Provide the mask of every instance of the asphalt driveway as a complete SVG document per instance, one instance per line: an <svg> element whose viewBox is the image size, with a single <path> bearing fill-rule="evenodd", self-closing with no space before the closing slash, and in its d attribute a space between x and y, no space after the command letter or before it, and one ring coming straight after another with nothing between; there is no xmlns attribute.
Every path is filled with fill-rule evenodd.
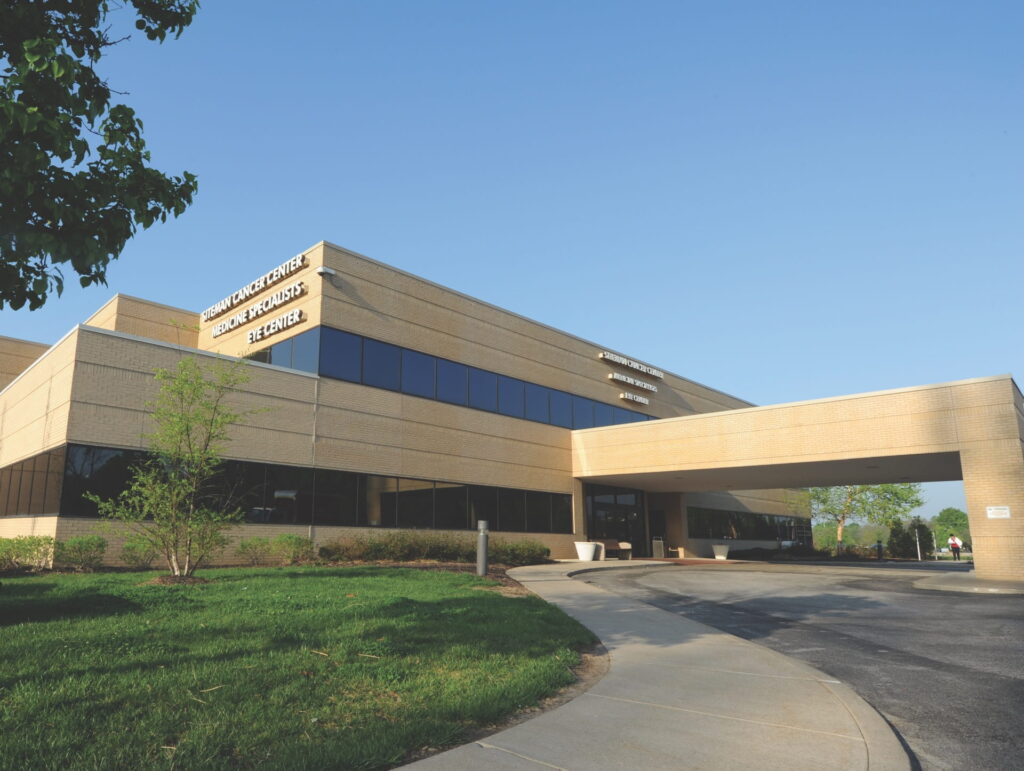
<svg viewBox="0 0 1024 771"><path fill-rule="evenodd" d="M912 584L923 575L915 570L866 567L804 566L755 564L692 566L652 565L650 569L615 570L581 574L578 579L685 616L799 659L846 683L887 718L924 769L1018 769L1024 767L1024 595L974 594L917 589Z"/></svg>

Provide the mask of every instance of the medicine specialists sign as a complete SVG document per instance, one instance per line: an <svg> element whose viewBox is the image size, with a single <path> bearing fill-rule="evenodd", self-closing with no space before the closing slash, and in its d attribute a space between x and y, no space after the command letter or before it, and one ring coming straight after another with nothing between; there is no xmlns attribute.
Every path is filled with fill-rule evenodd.
<svg viewBox="0 0 1024 771"><path fill-rule="evenodd" d="M207 322L227 312L271 286L300 270L306 266L306 257L304 253L295 257L256 279L202 312L201 317L202 322Z"/></svg>
<svg viewBox="0 0 1024 771"><path fill-rule="evenodd" d="M274 293L218 323L212 328L211 335L214 338L256 319L302 295L307 290L303 281L296 281Z"/></svg>

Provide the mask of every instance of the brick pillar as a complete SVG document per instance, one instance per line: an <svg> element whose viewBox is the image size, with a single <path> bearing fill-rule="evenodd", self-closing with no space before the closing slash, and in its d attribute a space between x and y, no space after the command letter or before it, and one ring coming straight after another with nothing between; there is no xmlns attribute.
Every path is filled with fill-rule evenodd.
<svg viewBox="0 0 1024 771"><path fill-rule="evenodd" d="M971 442L960 452L976 573L978 578L1024 580L1024 454L1019 438L1009 438L986 442ZM989 507L1009 507L1010 518L990 518ZM941 546L949 533L939 533L937 539Z"/></svg>

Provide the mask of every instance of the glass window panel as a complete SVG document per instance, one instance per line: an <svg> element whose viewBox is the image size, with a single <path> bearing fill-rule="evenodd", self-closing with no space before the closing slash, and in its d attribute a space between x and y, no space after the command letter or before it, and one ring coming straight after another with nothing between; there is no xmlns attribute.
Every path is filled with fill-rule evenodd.
<svg viewBox="0 0 1024 771"><path fill-rule="evenodd" d="M612 425L616 423L614 413L615 408L611 405L595 402L594 405L594 425L595 427Z"/></svg>
<svg viewBox="0 0 1024 771"><path fill-rule="evenodd" d="M501 488L499 492L498 517L498 530L510 532L522 532L526 531L525 508L525 496L523 490Z"/></svg>
<svg viewBox="0 0 1024 771"><path fill-rule="evenodd" d="M457 529L461 530L469 528L467 492L468 488L464 485L456 485L439 482L435 484L435 527L441 529Z"/></svg>
<svg viewBox="0 0 1024 771"><path fill-rule="evenodd" d="M311 524L314 487L313 469L267 464L266 497L265 506L271 510L269 521L275 523L300 524Z"/></svg>
<svg viewBox="0 0 1024 771"><path fill-rule="evenodd" d="M515 417L524 417L525 411L524 397L525 391L525 382L504 376L498 376L498 411L502 414Z"/></svg>
<svg viewBox="0 0 1024 771"><path fill-rule="evenodd" d="M550 422L549 399L549 389L528 382L525 387L525 417L530 420L546 423Z"/></svg>
<svg viewBox="0 0 1024 771"><path fill-rule="evenodd" d="M17 507L17 514L28 514L30 511L32 487L32 460L19 462L21 471L20 488Z"/></svg>
<svg viewBox="0 0 1024 771"><path fill-rule="evenodd" d="M320 374L329 377L355 382L360 382L362 369L362 337L327 327L321 327L319 367Z"/></svg>
<svg viewBox="0 0 1024 771"><path fill-rule="evenodd" d="M526 527L527 532L546 533L551 532L551 494L544 492L527 491L525 495Z"/></svg>
<svg viewBox="0 0 1024 771"><path fill-rule="evenodd" d="M286 367L292 367L292 362L293 340L290 339L276 343L270 347L270 363L277 366Z"/></svg>
<svg viewBox="0 0 1024 771"><path fill-rule="evenodd" d="M614 407L614 424L626 424L634 422L636 413L626 409L618 407Z"/></svg>
<svg viewBox="0 0 1024 771"><path fill-rule="evenodd" d="M399 479L398 506L398 526L408 528L433 528L434 486L433 481L426 481L410 479Z"/></svg>
<svg viewBox="0 0 1024 771"><path fill-rule="evenodd" d="M627 505L634 506L639 505L637 501L637 493L627 492L625 493L618 493L616 496L616 502L621 505Z"/></svg>
<svg viewBox="0 0 1024 771"><path fill-rule="evenodd" d="M569 394L559 391L552 390L549 395L550 403L550 421L552 424L568 428L573 428L572 403L572 398Z"/></svg>
<svg viewBox="0 0 1024 771"><path fill-rule="evenodd" d="M320 328L313 328L293 337L292 368L308 372L318 372Z"/></svg>
<svg viewBox="0 0 1024 771"><path fill-rule="evenodd" d="M263 350L256 351L245 356L244 358L250 360L265 363L270 363L270 353L269 349L261 349Z"/></svg>
<svg viewBox="0 0 1024 771"><path fill-rule="evenodd" d="M437 382L437 399L454 404L464 405L468 404L468 378L469 368L465 365L445 360L440 358L437 362L436 376Z"/></svg>
<svg viewBox="0 0 1024 771"><path fill-rule="evenodd" d="M360 522L371 527L396 527L396 519L398 482L396 478L371 475L363 475L360 479Z"/></svg>
<svg viewBox="0 0 1024 771"><path fill-rule="evenodd" d="M359 523L357 512L358 485L359 475L354 473L334 470L317 469L315 476L314 524L355 526Z"/></svg>
<svg viewBox="0 0 1024 771"><path fill-rule="evenodd" d="M224 462L222 472L223 492L231 507L240 510L245 521L253 523L270 523L274 512L273 501L268 504L266 492L267 485L266 464L229 460Z"/></svg>
<svg viewBox="0 0 1024 771"><path fill-rule="evenodd" d="M487 521L490 529L497 529L497 488L485 486L470 486L469 490L470 510L470 527L476 530L479 521Z"/></svg>
<svg viewBox="0 0 1024 771"><path fill-rule="evenodd" d="M403 393L409 394L431 399L435 398L435 357L409 350L402 349L402 368L401 372Z"/></svg>
<svg viewBox="0 0 1024 771"><path fill-rule="evenodd" d="M7 500L10 493L11 483L11 465L0 469L0 516L5 516L9 514Z"/></svg>
<svg viewBox="0 0 1024 771"><path fill-rule="evenodd" d="M7 468L8 475L7 479L6 502L6 506L5 510L7 515L14 515L19 513L17 509L20 492L21 464L13 464Z"/></svg>
<svg viewBox="0 0 1024 771"><path fill-rule="evenodd" d="M491 411L497 411L497 375L492 373L470 367L469 376L469 406L479 409Z"/></svg>
<svg viewBox="0 0 1024 771"><path fill-rule="evenodd" d="M594 426L594 402L588 399L574 395L573 400L573 428L578 429L589 428Z"/></svg>
<svg viewBox="0 0 1024 771"><path fill-rule="evenodd" d="M26 461L26 471L30 476L30 499L28 513L32 515L42 514L46 488L46 476L48 460L48 454L42 454Z"/></svg>
<svg viewBox="0 0 1024 771"><path fill-rule="evenodd" d="M393 345L365 338L363 348L363 384L397 391L400 387L401 349Z"/></svg>
<svg viewBox="0 0 1024 771"><path fill-rule="evenodd" d="M93 517L97 515L96 505L82 496L87 492L94 493L103 499L114 499L127 485L130 478L130 467L143 459L143 452L77 445L70 445L67 454L61 508L61 513Z"/></svg>
<svg viewBox="0 0 1024 771"><path fill-rule="evenodd" d="M559 533L573 533L572 501L572 496L567 494L552 494L552 532Z"/></svg>

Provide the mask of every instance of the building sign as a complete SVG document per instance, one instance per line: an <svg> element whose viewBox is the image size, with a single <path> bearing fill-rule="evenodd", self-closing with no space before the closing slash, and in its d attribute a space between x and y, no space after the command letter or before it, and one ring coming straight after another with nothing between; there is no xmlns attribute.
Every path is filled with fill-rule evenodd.
<svg viewBox="0 0 1024 771"><path fill-rule="evenodd" d="M303 313L301 309L295 309L253 329L248 332L248 343L251 344L258 342L294 326L303 320Z"/></svg>
<svg viewBox="0 0 1024 771"><path fill-rule="evenodd" d="M207 322L225 313L266 289L306 266L306 254L300 254L261 276L202 312L201 321Z"/></svg>
<svg viewBox="0 0 1024 771"><path fill-rule="evenodd" d="M287 303L303 294L306 288L304 282L296 281L265 298L214 325L211 334L214 339L221 335L247 323Z"/></svg>
<svg viewBox="0 0 1024 771"><path fill-rule="evenodd" d="M603 360L629 368L634 370L660 379L664 377L664 373L657 369L628 358L609 352L605 351L599 353L599 358Z"/></svg>
<svg viewBox="0 0 1024 771"><path fill-rule="evenodd" d="M645 390L652 392L657 392L658 388L654 385L619 373L610 373L608 376L609 379L620 382Z"/></svg>
<svg viewBox="0 0 1024 771"><path fill-rule="evenodd" d="M986 508L987 518L990 519L1011 519L1011 514L1010 507L1006 506L990 506Z"/></svg>
<svg viewBox="0 0 1024 771"><path fill-rule="evenodd" d="M649 399L643 396L642 396L627 392L623 392L618 395L622 399L644 405L649 405Z"/></svg>

